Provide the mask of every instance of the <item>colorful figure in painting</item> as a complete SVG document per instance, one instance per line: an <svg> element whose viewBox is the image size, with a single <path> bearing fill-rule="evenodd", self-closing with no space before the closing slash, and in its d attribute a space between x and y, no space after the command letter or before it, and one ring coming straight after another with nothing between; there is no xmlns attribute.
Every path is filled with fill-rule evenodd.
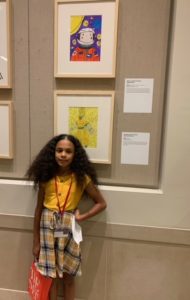
<svg viewBox="0 0 190 300"><path fill-rule="evenodd" d="M77 120L75 120L73 125L70 129L70 133L75 135L80 141L82 145L86 148L91 146L92 148L91 142L91 138L94 133L94 130L91 124L86 115L86 109L85 107L82 107L78 108L78 116ZM94 107L95 118L97 114L95 113L96 109ZM91 111L93 109L92 107ZM88 110L90 110L89 108ZM94 144L93 146L95 146ZM93 140L94 142L94 139ZM96 142L95 143L96 145Z"/></svg>
<svg viewBox="0 0 190 300"><path fill-rule="evenodd" d="M85 108L79 108L79 116L77 122L76 120L76 124L77 130L76 135L81 142L84 147L88 147L89 143L89 135L93 130L87 119L85 117Z"/></svg>
<svg viewBox="0 0 190 300"><path fill-rule="evenodd" d="M101 39L101 16L75 16L71 17L71 51L70 60L73 61L100 61Z"/></svg>

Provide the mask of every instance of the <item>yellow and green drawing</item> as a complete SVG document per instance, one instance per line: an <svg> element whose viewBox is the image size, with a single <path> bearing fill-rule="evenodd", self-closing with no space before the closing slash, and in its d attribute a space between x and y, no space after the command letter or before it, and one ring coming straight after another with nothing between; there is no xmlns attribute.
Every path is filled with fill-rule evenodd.
<svg viewBox="0 0 190 300"><path fill-rule="evenodd" d="M97 148L97 138L98 118L98 108L96 107L70 107L69 110L69 133L73 135L78 138L83 146L87 148Z"/></svg>

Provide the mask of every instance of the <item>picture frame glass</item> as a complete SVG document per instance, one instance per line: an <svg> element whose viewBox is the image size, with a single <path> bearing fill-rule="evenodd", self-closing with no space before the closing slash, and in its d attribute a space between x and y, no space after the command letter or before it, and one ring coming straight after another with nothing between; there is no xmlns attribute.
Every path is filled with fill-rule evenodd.
<svg viewBox="0 0 190 300"><path fill-rule="evenodd" d="M73 135L78 138L85 149L89 157L92 162L101 163L111 163L112 126L113 126L113 94L98 95L86 94L81 95L63 94L56 94L55 97L55 129L54 127L55 134L67 133ZM102 132L102 127L104 129Z"/></svg>
<svg viewBox="0 0 190 300"><path fill-rule="evenodd" d="M58 1L56 8L56 20L55 33L56 39L55 48L55 53L56 57L55 62L55 75L58 77L77 77L81 76L86 77L114 77L115 73L116 36L117 20L117 1L87 1L83 2L81 1L73 3L66 1Z"/></svg>
<svg viewBox="0 0 190 300"><path fill-rule="evenodd" d="M9 2L7 1L0 1L0 88L5 88L10 87L10 48L9 50L10 44L9 38L10 36L9 27L10 19L9 21L10 15L10 9Z"/></svg>
<svg viewBox="0 0 190 300"><path fill-rule="evenodd" d="M9 101L1 101L0 104L0 157L1 159L5 158L6 159L11 158L13 157L12 148L12 103Z"/></svg>

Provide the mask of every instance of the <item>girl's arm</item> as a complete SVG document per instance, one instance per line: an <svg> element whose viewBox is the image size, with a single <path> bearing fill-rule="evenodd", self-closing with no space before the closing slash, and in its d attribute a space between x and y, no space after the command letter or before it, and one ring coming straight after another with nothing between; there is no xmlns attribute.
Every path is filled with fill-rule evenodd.
<svg viewBox="0 0 190 300"><path fill-rule="evenodd" d="M43 207L44 193L44 188L40 185L38 192L38 196L37 203L35 210L34 220L33 231L33 253L34 257L38 259L40 250L40 221Z"/></svg>
<svg viewBox="0 0 190 300"><path fill-rule="evenodd" d="M85 191L88 195L94 202L94 204L92 208L89 211L82 214L81 215L79 211L77 208L75 215L76 221L83 221L94 216L106 208L107 205L105 200L97 187L91 182L87 185Z"/></svg>

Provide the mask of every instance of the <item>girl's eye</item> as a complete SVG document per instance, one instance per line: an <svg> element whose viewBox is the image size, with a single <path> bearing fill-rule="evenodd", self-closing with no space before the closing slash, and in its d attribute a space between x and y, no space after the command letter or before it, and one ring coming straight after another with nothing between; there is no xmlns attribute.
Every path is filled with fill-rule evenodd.
<svg viewBox="0 0 190 300"><path fill-rule="evenodd" d="M72 151L71 149L65 149L57 148L56 151L58 153L60 153L64 151L65 152L69 154L73 152Z"/></svg>

